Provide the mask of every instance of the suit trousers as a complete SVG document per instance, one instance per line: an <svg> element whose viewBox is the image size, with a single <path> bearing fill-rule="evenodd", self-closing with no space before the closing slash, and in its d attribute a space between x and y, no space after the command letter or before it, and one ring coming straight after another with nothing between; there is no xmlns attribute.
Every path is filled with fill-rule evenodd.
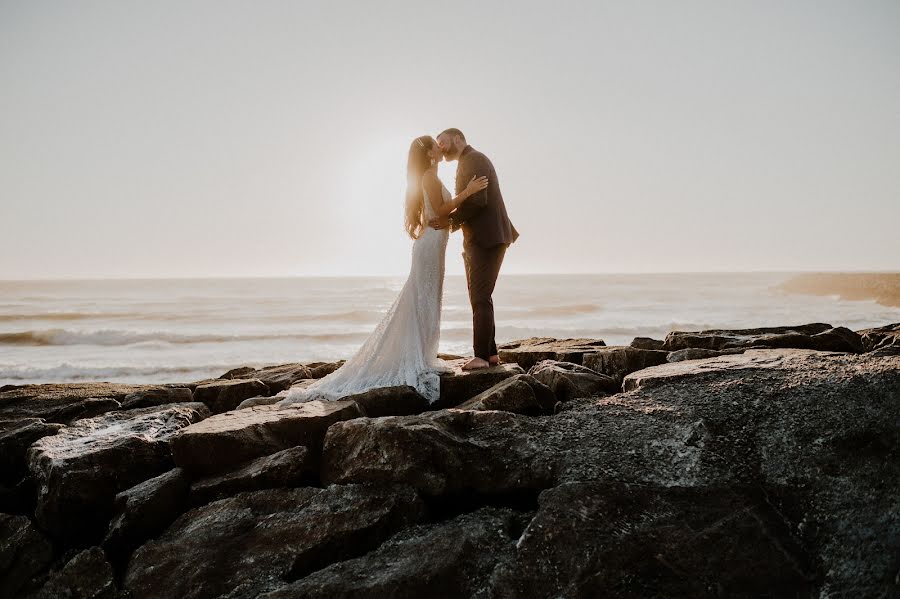
<svg viewBox="0 0 900 599"><path fill-rule="evenodd" d="M473 314L473 350L474 355L487 361L490 356L498 355L495 339L495 323L492 296L508 244L499 244L488 249L472 244L464 244L463 254L470 302Z"/></svg>

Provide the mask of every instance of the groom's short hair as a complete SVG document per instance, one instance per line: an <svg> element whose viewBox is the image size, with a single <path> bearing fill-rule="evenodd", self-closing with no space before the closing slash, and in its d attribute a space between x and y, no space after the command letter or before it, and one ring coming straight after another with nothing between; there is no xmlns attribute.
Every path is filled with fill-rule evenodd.
<svg viewBox="0 0 900 599"><path fill-rule="evenodd" d="M448 135L452 137L455 136L459 136L464 143L466 140L465 136L462 131L456 128L449 128L442 131L440 135L444 135L444 134Z"/></svg>

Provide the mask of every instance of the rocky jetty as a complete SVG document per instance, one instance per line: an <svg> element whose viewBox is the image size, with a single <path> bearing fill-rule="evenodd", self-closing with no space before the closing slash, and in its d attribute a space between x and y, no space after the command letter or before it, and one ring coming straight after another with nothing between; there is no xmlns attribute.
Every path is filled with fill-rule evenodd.
<svg viewBox="0 0 900 599"><path fill-rule="evenodd" d="M606 346L602 340L531 338L501 347L502 366L463 373L455 356L443 357L456 369L443 375L440 400L431 405L410 387L382 388L339 400L278 407L276 397L336 369L341 363L291 364L234 369L216 379L167 385L57 384L3 387L0 399L0 597L487 597L887 597L900 595L900 323L861 331L814 323L742 330L673 331L664 339L637 338L630 346Z"/></svg>

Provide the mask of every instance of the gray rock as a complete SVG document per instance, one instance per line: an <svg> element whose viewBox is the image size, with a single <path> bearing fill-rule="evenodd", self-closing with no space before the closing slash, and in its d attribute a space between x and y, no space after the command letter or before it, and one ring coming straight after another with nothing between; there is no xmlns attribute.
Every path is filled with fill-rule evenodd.
<svg viewBox="0 0 900 599"><path fill-rule="evenodd" d="M354 401L313 401L289 406L256 406L215 415L194 426L187 427L172 438L170 443L175 464L195 474L222 472L261 456L269 455L294 446L305 445L318 455L327 428L335 422L361 416L359 408Z"/></svg>
<svg viewBox="0 0 900 599"><path fill-rule="evenodd" d="M720 350L724 349L756 347L814 349L822 351L834 351L857 352L863 348L858 335L842 327L835 329L831 325L822 323L813 323L804 325L730 330L708 330L697 332L670 332L665 341L665 350L672 351L691 347L696 348Z"/></svg>
<svg viewBox="0 0 900 599"><path fill-rule="evenodd" d="M337 563L315 572L292 584L262 596L266 599L287 599L302 597L307 599L385 597L396 599L486 597L492 574L499 564L511 561L515 551L515 541L518 535L520 515L508 509L484 508L437 524L415 526L397 533L377 549L361 557Z"/></svg>
<svg viewBox="0 0 900 599"><path fill-rule="evenodd" d="M873 356L885 357L888 356L896 356L900 355L900 337L895 337L889 342L883 342L875 349L871 352Z"/></svg>
<svg viewBox="0 0 900 599"><path fill-rule="evenodd" d="M309 379L313 378L311 370L307 365L296 363L289 363L256 369L249 367L243 367L231 370L222 375L219 379L257 379L261 381L267 386L269 394L275 393L288 389L295 383L303 379Z"/></svg>
<svg viewBox="0 0 900 599"><path fill-rule="evenodd" d="M663 351L630 347L614 346L616 347L603 348L593 353L586 354L583 359L584 366L615 379L618 388L625 375L638 370L665 363L669 352Z"/></svg>
<svg viewBox="0 0 900 599"><path fill-rule="evenodd" d="M21 596L30 579L48 567L53 557L53 549L51 544L26 516L16 516L0 513L0 597L14 597Z"/></svg>
<svg viewBox="0 0 900 599"><path fill-rule="evenodd" d="M254 378L256 377L248 376L257 372L255 368L247 366L243 366L231 369L230 369L218 378L222 380L229 380L237 378Z"/></svg>
<svg viewBox="0 0 900 599"><path fill-rule="evenodd" d="M456 406L492 387L502 381L513 376L526 373L518 364L503 364L493 367L470 371L463 371L460 367L464 360L456 364L453 372L441 374L440 389L440 399L429 407L436 410Z"/></svg>
<svg viewBox="0 0 900 599"><path fill-rule="evenodd" d="M116 566L123 567L132 551L149 539L159 535L182 513L187 509L190 480L183 469L175 468L119 493L115 497L115 516L112 520L102 545L117 561Z"/></svg>
<svg viewBox="0 0 900 599"><path fill-rule="evenodd" d="M721 350L716 350L696 348L686 348L679 350L669 352L666 358L666 362L678 362L688 360L696 360L725 355L738 354L743 353L747 349L740 348Z"/></svg>
<svg viewBox="0 0 900 599"><path fill-rule="evenodd" d="M474 411L451 409L421 415L349 420L332 425L326 435L321 476L324 483L390 482L410 485L425 494L435 496L468 492L495 494L546 488L554 478L555 472L535 432L535 419L500 411Z"/></svg>
<svg viewBox="0 0 900 599"><path fill-rule="evenodd" d="M198 385L193 393L193 400L206 404L214 414L223 413L234 409L244 400L259 395L270 395L268 387L261 381L257 379L233 379L229 380L218 380L214 382Z"/></svg>
<svg viewBox="0 0 900 599"><path fill-rule="evenodd" d="M834 351L841 352L862 353L864 349L861 337L856 333L845 327L836 327L826 331L810 336L811 341L810 348L822 351Z"/></svg>
<svg viewBox="0 0 900 599"><path fill-rule="evenodd" d="M140 408L164 405L175 403L186 403L192 401L192 390L187 387L177 387L161 386L159 387L133 392L124 397L121 403L121 409L129 409Z"/></svg>
<svg viewBox="0 0 900 599"><path fill-rule="evenodd" d="M77 554L58 571L52 572L40 590L33 595L29 595L27 599L57 599L61 597L76 599L113 599L120 596L113 580L113 571L102 549L98 547L92 547Z"/></svg>
<svg viewBox="0 0 900 599"><path fill-rule="evenodd" d="M273 488L297 486L312 475L317 473L317 465L311 452L305 446L297 446L266 456L260 457L245 464L233 471L222 474L203 478L193 481L190 486L190 502L193 507L242 492Z"/></svg>
<svg viewBox="0 0 900 599"><path fill-rule="evenodd" d="M392 415L405 415L421 413L429 407L428 401L411 386L398 386L394 387L375 388L365 392L344 397L343 400L355 402L359 407L362 414L369 417L376 417Z"/></svg>
<svg viewBox="0 0 900 599"><path fill-rule="evenodd" d="M815 597L810 559L777 514L761 499L754 499L730 489L709 487L691 488L634 486L612 481L566 483L541 493L539 510L517 542L514 559L501 561L493 581L493 596L503 599L541 597L599 597L622 598L647 597Z"/></svg>
<svg viewBox="0 0 900 599"><path fill-rule="evenodd" d="M869 352L889 348L896 348L900 349L900 323L895 323L884 326L866 329L857 331L862 343L864 351ZM893 353L894 349L891 349L892 354L885 353L885 355L899 355L900 351Z"/></svg>
<svg viewBox="0 0 900 599"><path fill-rule="evenodd" d="M663 350L665 343L663 340L659 340L647 337L635 337L630 344L630 347L649 350Z"/></svg>
<svg viewBox="0 0 900 599"><path fill-rule="evenodd" d="M310 377L314 379L322 378L333 372L342 366L346 362L344 360L333 362L314 362L306 365L310 372Z"/></svg>
<svg viewBox="0 0 900 599"><path fill-rule="evenodd" d="M581 365L565 362L558 362L551 360L540 361L528 371L534 378L552 390L558 400L563 402L582 397L589 397L618 392L620 383L614 378Z"/></svg>
<svg viewBox="0 0 900 599"><path fill-rule="evenodd" d="M167 443L168 439L177 431L208 416L208 409L201 403L188 403L109 413L93 418L76 421L55 435L41 438L30 447L27 453L28 467L38 484L36 518L41 527L66 543L89 544L100 540L112 515L115 494L171 468L172 462Z"/></svg>
<svg viewBox="0 0 900 599"><path fill-rule="evenodd" d="M193 598L226 596L234 599L255 597L301 578L334 562L355 558L372 550L397 531L421 520L425 507L411 488L358 485L342 485L323 489L311 488L277 489L244 493L196 508L184 514L159 538L148 542L136 551L125 574L124 584L134 597L168 597Z"/></svg>
<svg viewBox="0 0 900 599"><path fill-rule="evenodd" d="M728 489L747 500L745 514L765 520L762 529L746 519L736 519L735 536L747 529L763 548L786 539L782 532L768 528L771 517L791 532L802 552L786 547L782 556L774 555L760 571L792 582L808 572L803 558L814 564L813 587L830 596L888 596L895 591L896 558L900 550L900 358L791 349L751 350L743 354L666 364L630 374L624 382L628 392L591 400L579 400L572 408L547 418L532 418L504 412L445 411L412 416L359 419L336 424L327 432L322 479L343 483L366 481L411 485L428 495L447 497L521 494L569 483L596 482L602 485L627 484L672 506L673 525L694 500L700 509L719 514ZM741 557L716 574L724 589L746 579L749 563ZM698 546L695 554L683 553L676 567L699 573L715 555ZM585 573L596 567L600 584L604 570L586 554L569 548L564 560L582 559ZM611 554L630 555L628 536L610 545ZM700 495L667 499L667 488L694 489ZM710 546L728 548L726 540L717 540ZM797 568L784 567L793 559L799 560ZM642 521L637 513L630 517L636 526ZM655 516L650 520L664 526L665 520ZM726 535L726 527L709 531ZM708 490L711 504L701 499ZM747 561L760 556L750 551Z"/></svg>
<svg viewBox="0 0 900 599"><path fill-rule="evenodd" d="M292 385L301 380L314 378L311 370L308 366L301 364L293 363L274 366L270 366L259 369L256 373L256 377L264 382L268 386L270 394L289 389Z"/></svg>
<svg viewBox="0 0 900 599"><path fill-rule="evenodd" d="M530 415L536 415L553 413L557 399L552 390L529 374L519 374L505 380L458 406L458 409L471 410L499 410Z"/></svg>
<svg viewBox="0 0 900 599"><path fill-rule="evenodd" d="M64 426L57 423L47 423L41 418L23 418L16 420L0 420L0 481L11 482L20 480L27 472L25 457L25 452L30 445L42 437L56 434Z"/></svg>
<svg viewBox="0 0 900 599"><path fill-rule="evenodd" d="M544 338L530 338L504 344L498 347L500 359L504 362L513 362L519 364L523 369L528 370L542 360L551 360L581 364L584 354L597 351L597 349L606 345L604 341L597 339L566 339Z"/></svg>
<svg viewBox="0 0 900 599"><path fill-rule="evenodd" d="M0 419L42 418L48 422L67 424L73 420L92 417L120 407L120 403L127 395L143 390L158 388L158 385L131 385L102 382L92 383L42 384L14 386L5 386L4 391L0 391Z"/></svg>

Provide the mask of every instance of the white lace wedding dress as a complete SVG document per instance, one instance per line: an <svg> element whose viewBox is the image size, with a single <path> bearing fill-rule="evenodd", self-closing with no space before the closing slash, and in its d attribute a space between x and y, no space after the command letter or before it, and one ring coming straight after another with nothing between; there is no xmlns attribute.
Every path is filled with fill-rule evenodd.
<svg viewBox="0 0 900 599"><path fill-rule="evenodd" d="M318 399L334 400L374 388L405 385L412 386L431 403L438 399L440 390L440 373L452 370L437 358L445 265L445 253L450 229L437 230L427 226L421 236L413 242L410 273L400 293L381 321L357 352L338 369L305 388L292 388L277 405L281 406ZM424 201L425 222L435 216L426 193ZM449 191L442 185L443 202L447 202L451 197Z"/></svg>

